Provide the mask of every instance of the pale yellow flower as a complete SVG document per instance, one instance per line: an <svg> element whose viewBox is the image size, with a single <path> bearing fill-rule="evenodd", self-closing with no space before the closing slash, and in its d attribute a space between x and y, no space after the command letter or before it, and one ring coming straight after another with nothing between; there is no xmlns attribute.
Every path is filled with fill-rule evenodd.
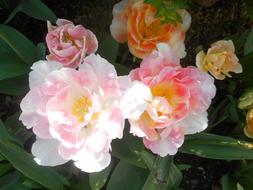
<svg viewBox="0 0 253 190"><path fill-rule="evenodd" d="M202 51L197 54L196 59L196 64L198 68L205 72L210 72L216 79L221 80L225 79L226 76L231 77L230 73L228 72L241 73L242 71L242 67L235 53L234 43L230 40L226 41L227 40L221 40L216 42L211 45L211 48L209 48L207 54L206 54Z"/></svg>

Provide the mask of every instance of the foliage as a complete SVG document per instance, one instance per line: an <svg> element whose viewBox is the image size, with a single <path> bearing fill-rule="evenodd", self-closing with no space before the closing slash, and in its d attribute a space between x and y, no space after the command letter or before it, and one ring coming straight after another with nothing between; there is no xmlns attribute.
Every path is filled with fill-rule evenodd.
<svg viewBox="0 0 253 190"><path fill-rule="evenodd" d="M130 134L128 123L122 139L112 141L112 162L105 170L88 175L74 168L73 163L68 163L60 167L43 167L36 164L30 152L30 145L34 140L34 134L24 127L19 120L20 111L0 121L0 190L13 189L27 190L36 189L49 189L56 190L71 189L75 190L88 189L97 190L101 189L114 190L134 190L138 189L149 190L157 189L164 190L175 190L180 188L184 171L192 167L188 165L175 163L174 156L158 157L145 148L141 139ZM237 52L243 49L240 59L244 72L229 79L225 82L217 82L220 93L213 103L209 111L209 125L206 132L187 136L183 145L180 149L181 153L189 154L204 158L224 160L231 164L236 163L236 167L221 177L220 183L223 190L251 190L253 186L252 180L253 174L253 142L242 133L245 123L246 110L252 108L253 56L253 28L233 36ZM13 96L18 100L28 91L28 73L32 64L38 60L45 59L46 51L44 43L35 44L23 34L10 25L0 24L0 93ZM16 19L16 13L22 12L36 19L55 22L56 18L55 14L40 0L20 1L12 11L8 0L0 0L0 7L10 13L5 23L10 23L11 19ZM157 8L156 16L161 18L161 23L174 23L183 22L177 10L187 8L186 1L182 0L169 1L161 0L146 0L145 2L151 4ZM112 37L108 36L100 43L98 53L112 63L119 74L128 74L131 68L118 62L120 46ZM250 18L252 10L247 10ZM227 126L228 130L224 129L223 126Z"/></svg>
<svg viewBox="0 0 253 190"><path fill-rule="evenodd" d="M185 0L145 0L145 3L148 3L153 5L157 10L156 15L157 17L161 17L161 23L163 24L167 23L171 23L175 25L179 22L182 23L182 19L179 13L178 12L179 9L185 9L187 6L187 4Z"/></svg>

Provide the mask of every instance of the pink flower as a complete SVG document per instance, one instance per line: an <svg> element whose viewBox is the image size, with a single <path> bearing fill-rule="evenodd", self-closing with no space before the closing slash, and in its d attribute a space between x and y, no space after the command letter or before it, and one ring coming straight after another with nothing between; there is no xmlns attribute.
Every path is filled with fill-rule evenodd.
<svg viewBox="0 0 253 190"><path fill-rule="evenodd" d="M235 53L234 43L230 40L226 41L227 40L221 40L216 42L211 45L211 48L209 48L207 54L206 54L202 51L197 54L196 59L196 64L198 68L205 72L210 72L216 79L221 80L225 79L225 76L230 77L232 76L228 73L231 72L238 73L242 73L242 67Z"/></svg>
<svg viewBox="0 0 253 190"><path fill-rule="evenodd" d="M182 24L178 23L174 25L170 23L161 24L161 18L155 16L157 11L155 7L150 4L144 3L144 0L122 0L122 1L114 5L113 12L113 19L110 28L112 36L119 42L122 43L127 42L129 47L130 52L135 56L139 58L143 58L148 55L154 50L155 50L158 43L166 43L172 47L180 58L182 58L186 56L184 41L186 32L190 26L191 22L191 17L189 13L185 10L179 10L178 12L182 18Z"/></svg>
<svg viewBox="0 0 253 190"><path fill-rule="evenodd" d="M77 167L86 172L96 172L101 170L109 165L111 158L109 152L111 148L111 140L118 138L122 138L124 125L124 118L122 108L119 103L122 95L125 89L130 83L129 77L117 77L117 73L112 65L98 55L91 54L84 59L84 64L80 65L78 70L70 68L64 68L60 63L51 61L40 61L33 64L29 77L30 90L21 103L21 114L20 119L28 129L32 128L37 137L36 141L32 147L32 152L37 162L42 165L53 166L65 163L70 160L74 161Z"/></svg>
<svg viewBox="0 0 253 190"><path fill-rule="evenodd" d="M131 126L131 132L135 135L143 138L144 145L153 152L161 156L174 155L179 147L183 144L184 139L184 135L196 133L204 130L207 126L207 110L211 102L211 99L215 96L216 90L214 83L214 79L210 76L194 67L190 66L185 68L181 67L178 59L170 48L165 44L158 44L157 49L159 51L154 51L151 55L144 58L139 68L131 71L130 75L133 81L138 81L143 83L147 86L141 89L138 94L140 101L143 94L150 94L144 96L142 107L136 108L140 110L139 114L129 118Z"/></svg>
<svg viewBox="0 0 253 190"><path fill-rule="evenodd" d="M54 26L48 21L48 33L46 37L46 42L50 53L47 57L47 60L54 61L58 61L66 67L76 68L80 64L87 53L90 54L96 52L98 45L98 43L95 35L89 30L80 25L75 26L71 21L66 20L62 19L58 19L56 23L58 26Z"/></svg>

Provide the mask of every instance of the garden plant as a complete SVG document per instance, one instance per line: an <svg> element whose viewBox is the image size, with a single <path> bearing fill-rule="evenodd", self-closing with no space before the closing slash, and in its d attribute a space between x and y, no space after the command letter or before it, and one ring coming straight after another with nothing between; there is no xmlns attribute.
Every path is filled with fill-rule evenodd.
<svg viewBox="0 0 253 190"><path fill-rule="evenodd" d="M253 2L248 0L64 0L0 0L0 190L26 190L39 189L62 190L202 190L253 190L253 184Z"/></svg>

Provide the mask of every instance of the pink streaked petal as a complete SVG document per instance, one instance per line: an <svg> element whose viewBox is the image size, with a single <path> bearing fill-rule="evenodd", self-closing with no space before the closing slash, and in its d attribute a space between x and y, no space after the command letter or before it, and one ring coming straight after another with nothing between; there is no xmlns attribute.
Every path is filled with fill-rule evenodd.
<svg viewBox="0 0 253 190"><path fill-rule="evenodd" d="M96 52L98 47L98 42L96 36L89 30L87 30L87 34L88 34L86 38L86 50L88 54L91 54Z"/></svg>
<svg viewBox="0 0 253 190"><path fill-rule="evenodd" d="M49 125L48 121L46 117L41 117L40 120L38 120L36 125L34 125L33 130L34 134L35 134L40 138L47 139L51 139L52 137L49 130Z"/></svg>
<svg viewBox="0 0 253 190"><path fill-rule="evenodd" d="M70 21L65 19L57 19L56 24L58 26L63 26L67 24L72 24L74 23Z"/></svg>
<svg viewBox="0 0 253 190"><path fill-rule="evenodd" d="M132 81L137 80L141 80L139 74L140 68L136 68L136 69L131 70L129 75Z"/></svg>
<svg viewBox="0 0 253 190"><path fill-rule="evenodd" d="M155 141L151 141L144 138L143 141L145 146L150 149L153 153L160 155L162 157L169 155L167 154L172 155L176 154L179 147L183 144L184 140L184 130L180 128L166 128L160 133L160 137L159 139Z"/></svg>
<svg viewBox="0 0 253 190"><path fill-rule="evenodd" d="M150 121L146 118L142 118L138 120L129 120L129 121L131 125L130 132L139 137L144 137L148 139L153 141L158 139L159 137L159 135L154 127L150 125Z"/></svg>
<svg viewBox="0 0 253 190"><path fill-rule="evenodd" d="M71 27L69 27L67 31L71 37L73 37L75 39L81 39L82 37L87 35L87 31L83 26L79 25Z"/></svg>
<svg viewBox="0 0 253 190"><path fill-rule="evenodd" d="M59 50L55 49L52 49L53 53L60 57L67 57L75 55L78 51L79 53L79 50L74 46L72 46L66 49Z"/></svg>
<svg viewBox="0 0 253 190"><path fill-rule="evenodd" d="M58 124L60 125L50 127L50 132L53 137L58 140L64 146L68 148L72 148L80 146L80 142L78 137L78 133L72 133L65 130L60 127L64 126L66 129L66 126L62 125Z"/></svg>

